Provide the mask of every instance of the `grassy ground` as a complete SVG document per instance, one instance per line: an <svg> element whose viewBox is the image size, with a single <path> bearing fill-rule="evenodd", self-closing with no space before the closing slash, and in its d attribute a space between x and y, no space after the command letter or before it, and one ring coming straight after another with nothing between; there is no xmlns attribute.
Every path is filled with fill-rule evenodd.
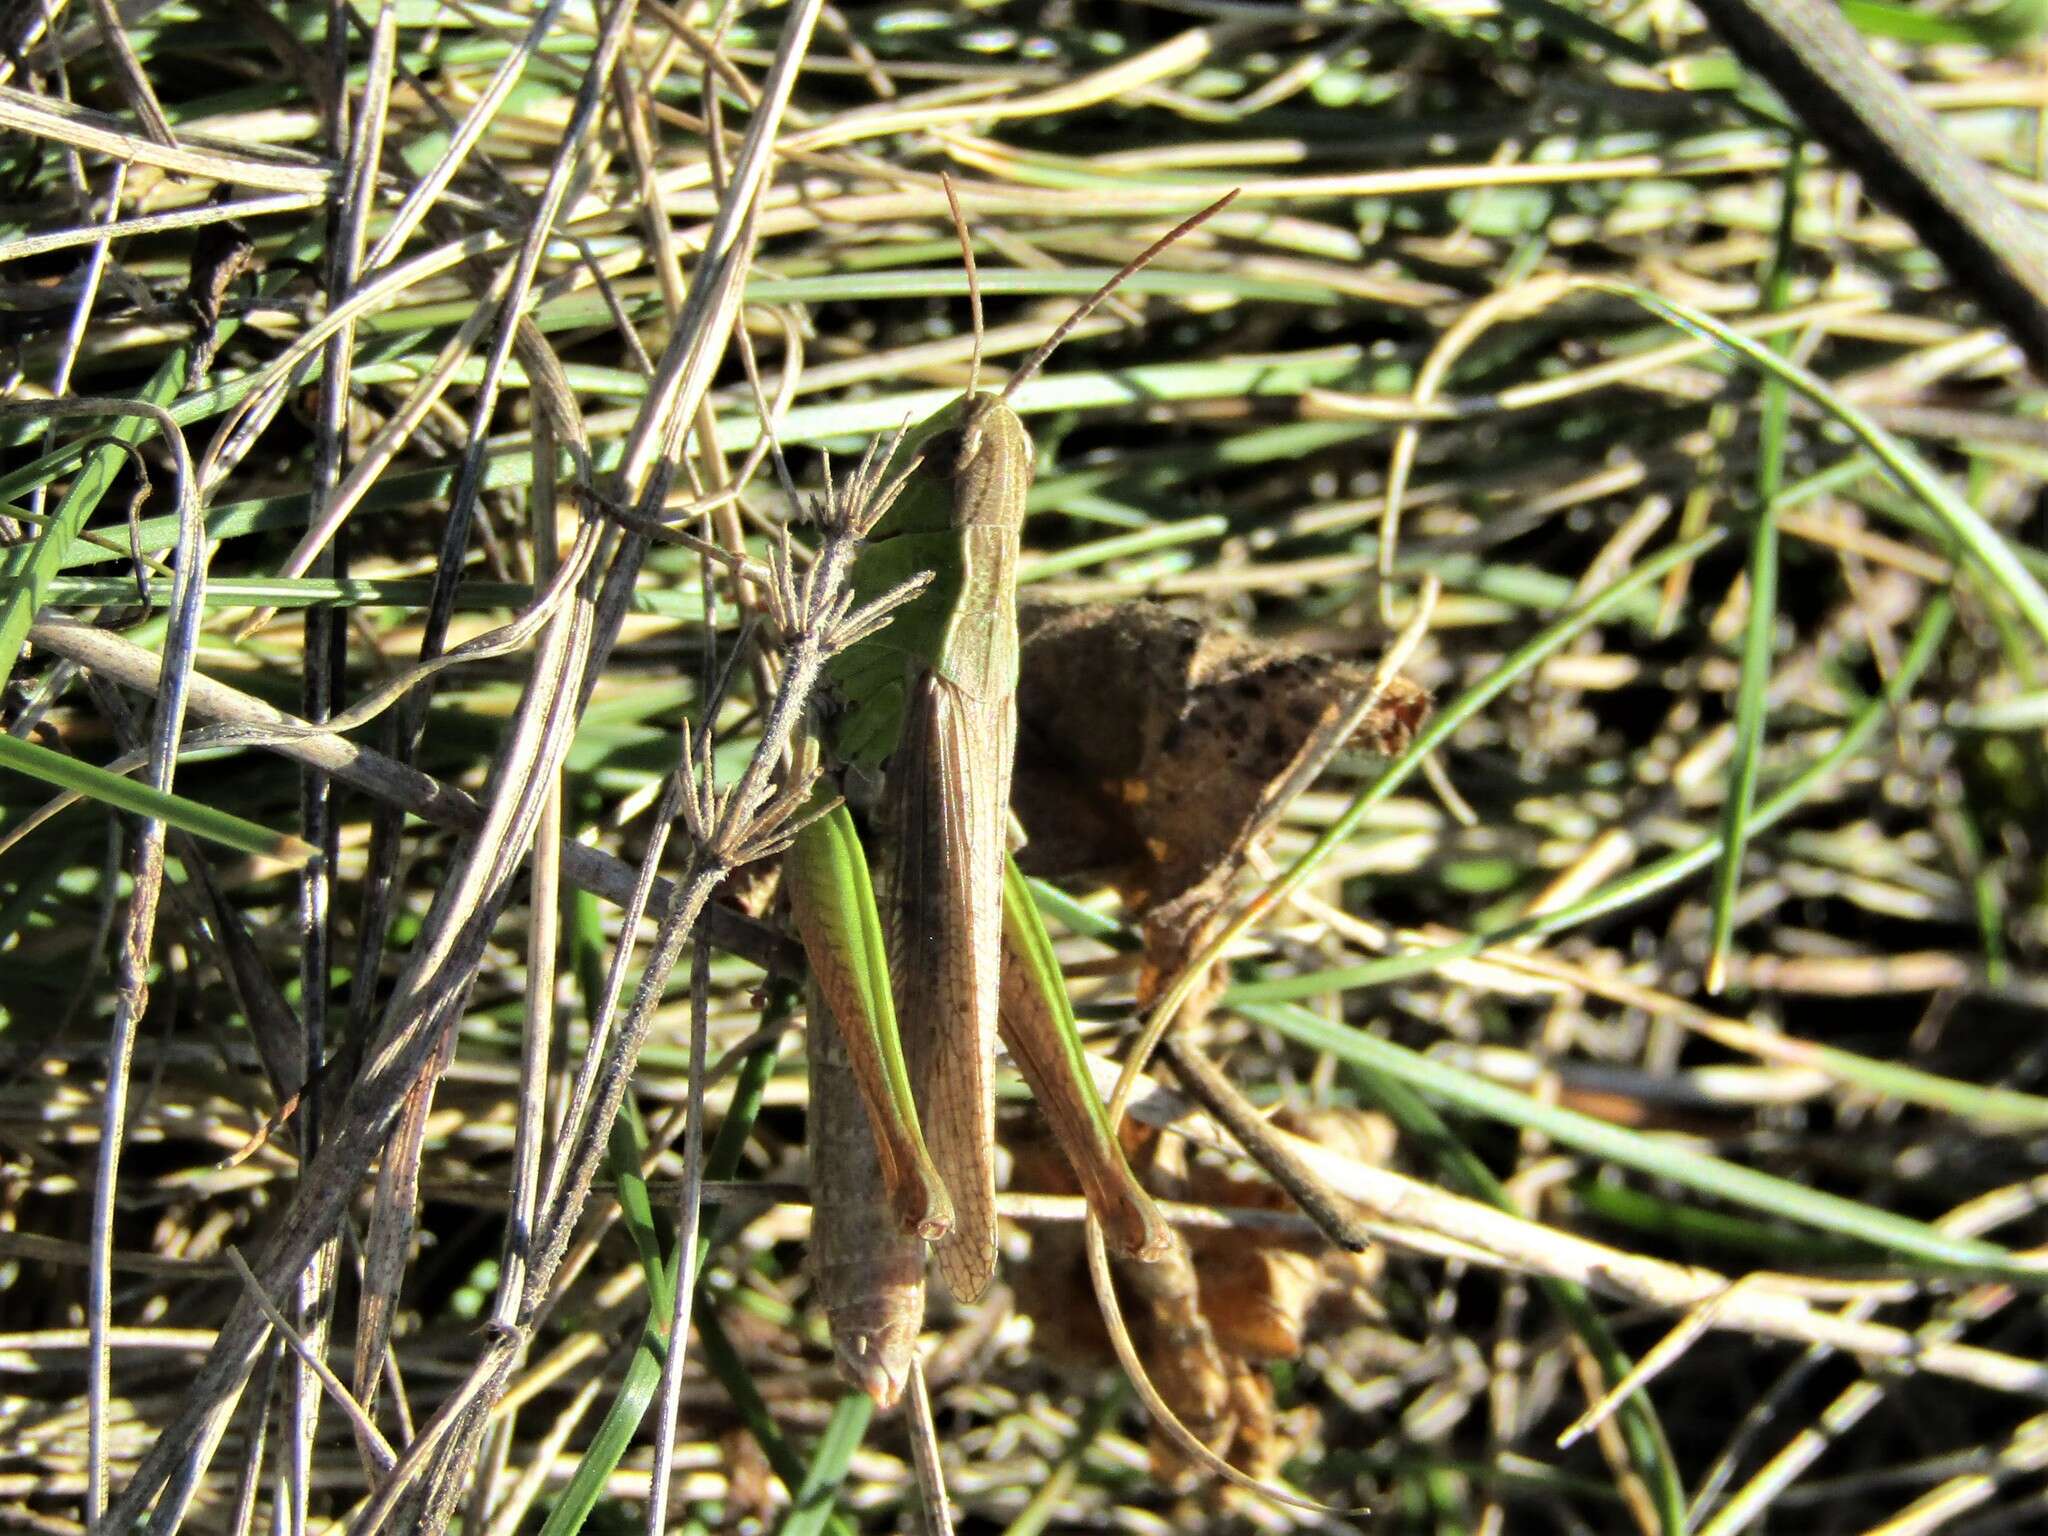
<svg viewBox="0 0 2048 1536"><path fill-rule="evenodd" d="M736 337L745 332L799 482L962 388L970 359L965 279L938 172L954 176L977 244L991 374L1013 368L1106 272L1224 190L1242 195L1091 319L1017 399L1040 455L1023 577L1062 600L1160 600L1223 630L1369 664L1442 585L1404 674L1434 694L1434 722L1399 761L1341 753L1244 873L1240 899L1309 859L1230 951L1230 989L1183 1036L1312 1140L1379 1246L1338 1257L1269 1219L1261 1177L1211 1145L1157 1184L1217 1213L1192 1270L1240 1401L1234 1455L1344 1515L1275 1506L1187 1475L1087 1338L1071 1201L1005 1233L1009 1280L972 1308L934 1298L925 1342L943 1474L960 1530L2010 1531L2048 1520L2040 1291L2048 794L2043 735L2048 399L2015 346L1681 6L1451 0L1364 9L1181 6L778 9L210 6L173 1L13 15L0 108L0 322L7 330L0 666L9 668L0 887L0 1527L68 1532L165 1494L157 1529L640 1530L661 1443L667 1529L897 1530L922 1519L914 1427L838 1383L806 1276L800 990L772 895L718 802L676 813L683 727L721 786L780 769L775 643L701 541L763 557L786 516ZM2048 206L2043 47L2033 11L1863 7L1851 19L2037 227ZM1137 1026L1130 910L1083 883L1054 917L1093 1049L1112 1057ZM659 1383L681 1249L703 1253L667 1434ZM265 1330L257 1293L338 1375L326 1388ZM1643 1361L1659 1372L1591 1433L1560 1437ZM710 1148L700 1250L687 1165L699 1128ZM707 1114L691 1119L693 1020Z"/></svg>

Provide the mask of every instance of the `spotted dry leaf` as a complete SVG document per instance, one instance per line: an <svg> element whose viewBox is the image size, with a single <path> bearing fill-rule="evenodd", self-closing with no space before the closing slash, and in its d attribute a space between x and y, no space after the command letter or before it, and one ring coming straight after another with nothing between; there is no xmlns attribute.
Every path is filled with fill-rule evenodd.
<svg viewBox="0 0 2048 1536"><path fill-rule="evenodd" d="M1370 667L1236 635L1148 602L1068 606L1028 600L1019 613L1024 659L1018 692L1019 742L1014 804L1032 837L1027 865L1050 876L1101 875L1117 885L1134 907L1149 910L1175 902L1237 861L1269 821L1269 793L1310 753L1330 747L1323 737L1369 684ZM1397 676L1350 740L1355 749L1391 756L1405 750L1429 712L1427 693Z"/></svg>
<svg viewBox="0 0 2048 1536"><path fill-rule="evenodd" d="M1031 840L1019 856L1027 871L1053 879L1089 875L1113 883L1144 927L1147 965L1139 1001L1199 943L1252 844L1270 829L1304 768L1346 744L1334 734L1371 683L1371 667L1233 634L1149 602L1069 606L1027 601L1019 614L1024 658L1018 691L1019 733L1013 805ZM1428 694L1415 683L1395 677L1347 743L1354 749L1391 757L1406 749L1429 712Z"/></svg>

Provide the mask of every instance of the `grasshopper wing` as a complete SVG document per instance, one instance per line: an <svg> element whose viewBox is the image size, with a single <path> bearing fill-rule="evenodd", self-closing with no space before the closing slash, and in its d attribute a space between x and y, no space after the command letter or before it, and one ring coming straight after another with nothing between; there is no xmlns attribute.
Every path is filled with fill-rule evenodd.
<svg viewBox="0 0 2048 1536"><path fill-rule="evenodd" d="M1004 822L1015 733L1014 700L1006 694L980 700L938 672L925 672L914 684L898 752L891 764L884 808L894 855L885 873L883 898L892 977L907 1064L928 1147L953 1199L954 1226L934 1249L939 1271L956 1299L973 1300L986 1288L995 1266L994 1125L991 1073L1000 994Z"/></svg>

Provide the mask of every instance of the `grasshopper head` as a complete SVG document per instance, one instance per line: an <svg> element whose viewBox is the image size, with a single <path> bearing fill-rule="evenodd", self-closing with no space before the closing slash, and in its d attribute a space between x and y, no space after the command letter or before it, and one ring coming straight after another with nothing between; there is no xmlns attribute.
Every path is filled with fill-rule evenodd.
<svg viewBox="0 0 2048 1536"><path fill-rule="evenodd" d="M1033 450L1031 440L1017 414L997 395L981 393L966 396L933 416L920 448L926 471L951 484L951 526L959 528L991 523L1012 524L1021 516L1023 495L1030 483Z"/></svg>

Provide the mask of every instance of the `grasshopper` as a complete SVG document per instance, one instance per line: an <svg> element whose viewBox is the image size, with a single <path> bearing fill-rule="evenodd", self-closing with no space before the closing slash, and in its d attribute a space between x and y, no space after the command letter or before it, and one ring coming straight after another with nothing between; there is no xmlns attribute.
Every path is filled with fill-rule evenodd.
<svg viewBox="0 0 2048 1536"><path fill-rule="evenodd" d="M849 810L841 804L808 825L784 859L791 907L812 971L814 1268L843 1371L885 1407L901 1393L922 1314L922 1240L955 1298L970 1302L985 1290L995 1266L993 1054L999 1031L1053 1128L1115 1250L1156 1258L1172 1241L1161 1216L1130 1173L1081 1054L1071 1004L1033 901L1006 848L1018 663L1016 572L1034 448L1009 399L1068 333L1128 275L1231 200L1227 197L1157 241L1072 314L997 395L978 390L980 307L971 249L958 213L975 317L976 352L967 392L908 433L907 456L915 468L872 531L851 575L856 601L866 601L925 571L932 579L888 623L834 660L829 674L846 706L826 730L831 755L843 769L882 773L883 789L870 821L873 860ZM849 1101L857 1090L871 1135L863 1139Z"/></svg>

